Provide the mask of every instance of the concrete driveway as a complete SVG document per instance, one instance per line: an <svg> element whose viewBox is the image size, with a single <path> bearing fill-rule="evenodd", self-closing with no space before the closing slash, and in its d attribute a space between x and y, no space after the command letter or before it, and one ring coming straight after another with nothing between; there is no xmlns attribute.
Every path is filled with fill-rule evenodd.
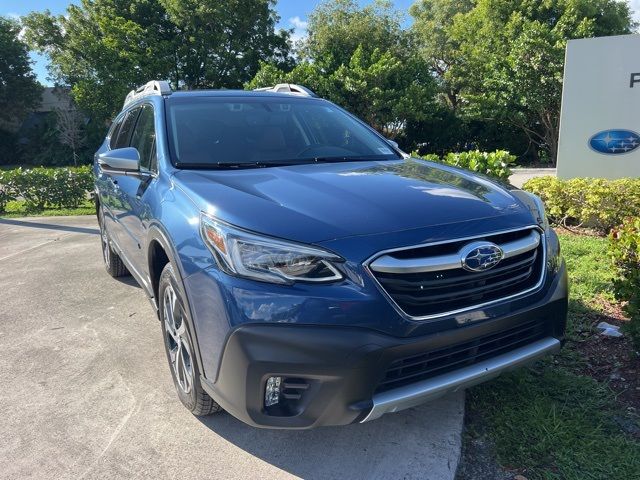
<svg viewBox="0 0 640 480"><path fill-rule="evenodd" d="M509 182L513 185L520 188L530 179L542 176L556 176L556 168L516 168L512 170L512 174L509 179Z"/></svg>
<svg viewBox="0 0 640 480"><path fill-rule="evenodd" d="M305 431L262 430L251 428L225 413L200 420L184 409L176 397L163 349L160 326L142 290L131 279L120 281L109 278L102 265L97 225L93 217L0 219L0 433L0 478L223 478L396 479L452 479L458 462L463 411L462 393L363 425Z"/></svg>

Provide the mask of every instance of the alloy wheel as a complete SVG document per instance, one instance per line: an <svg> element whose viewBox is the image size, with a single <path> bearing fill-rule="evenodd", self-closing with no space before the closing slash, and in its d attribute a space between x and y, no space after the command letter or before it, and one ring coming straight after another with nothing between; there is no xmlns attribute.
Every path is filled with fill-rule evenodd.
<svg viewBox="0 0 640 480"><path fill-rule="evenodd" d="M184 320L184 316L180 302L177 301L177 297L173 286L169 285L164 291L163 300L163 311L165 331L165 339L169 353L170 358L170 362L174 372L176 381L181 390L187 395L191 392L193 384L193 375L194 375L190 342Z"/></svg>

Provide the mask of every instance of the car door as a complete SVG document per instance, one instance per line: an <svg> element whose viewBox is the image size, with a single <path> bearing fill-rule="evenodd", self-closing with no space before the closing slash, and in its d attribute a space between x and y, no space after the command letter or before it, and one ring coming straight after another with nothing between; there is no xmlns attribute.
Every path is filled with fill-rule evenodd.
<svg viewBox="0 0 640 480"><path fill-rule="evenodd" d="M123 175L110 172L99 168L97 176L97 184L100 201L105 215L105 225L113 242L120 248L121 228L119 222L119 218L126 209L122 202L121 195L119 189L119 183ZM131 135L139 110L135 109L134 111L127 111L120 115L115 121L108 135L106 144L97 152L100 153L104 150L111 150L123 147L128 146Z"/></svg>
<svg viewBox="0 0 640 480"><path fill-rule="evenodd" d="M118 180L118 190L120 202L123 208L118 214L121 247L124 251L128 261L141 277L145 277L146 269L146 253L144 248L146 232L151 215L147 193L157 175L156 138L154 123L154 110L152 105L144 103L139 109L135 125L132 131L128 146L138 149L140 157L140 175L131 175L121 176Z"/></svg>
<svg viewBox="0 0 640 480"><path fill-rule="evenodd" d="M129 214L130 206L128 205L126 197L121 190L122 183L126 183L126 175L102 171L100 177L104 177L104 189L107 194L104 199L101 199L102 203L106 208L106 214L113 219L113 224L109 226L109 233L112 239L128 259L127 244L122 225L122 218ZM112 134L109 144L109 150L128 147L140 110L140 106L128 111L118 120L118 124Z"/></svg>

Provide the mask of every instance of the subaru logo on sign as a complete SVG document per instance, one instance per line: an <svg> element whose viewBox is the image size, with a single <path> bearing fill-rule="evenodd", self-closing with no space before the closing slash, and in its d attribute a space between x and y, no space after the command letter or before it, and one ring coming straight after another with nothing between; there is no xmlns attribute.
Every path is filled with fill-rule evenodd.
<svg viewBox="0 0 640 480"><path fill-rule="evenodd" d="M473 242L463 247L460 251L460 257L463 268L469 271L476 272L480 272L491 269L501 261L504 255L502 249L498 246L489 242Z"/></svg>
<svg viewBox="0 0 640 480"><path fill-rule="evenodd" d="M612 130L607 130L599 132L592 136L589 140L589 146L596 152L609 155L616 155L629 153L637 149L640 145L640 135L630 130L616 129Z"/></svg>

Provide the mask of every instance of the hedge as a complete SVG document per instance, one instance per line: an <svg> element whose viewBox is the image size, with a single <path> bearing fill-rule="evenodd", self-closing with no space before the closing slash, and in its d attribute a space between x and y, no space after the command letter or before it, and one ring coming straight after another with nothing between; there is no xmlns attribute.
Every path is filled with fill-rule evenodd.
<svg viewBox="0 0 640 480"><path fill-rule="evenodd" d="M628 217L640 217L640 179L627 179L611 180L591 178L580 178L564 180L549 176L532 179L526 182L522 188L541 197L545 204L549 220L556 224L569 225L586 225L606 233L623 222Z"/></svg>
<svg viewBox="0 0 640 480"><path fill-rule="evenodd" d="M493 152L483 152L476 150L467 152L453 153L449 153L443 157L433 154L429 154L421 156L416 152L411 153L413 157L445 164L466 169L492 177L504 182L507 182L512 172L511 167L516 160L516 156L512 155L507 151L501 150L497 150Z"/></svg>
<svg viewBox="0 0 640 480"><path fill-rule="evenodd" d="M557 224L587 225L609 234L610 243L609 252L616 274L613 282L615 297L622 302L623 309L631 320L622 326L634 344L635 348L640 349L640 179L625 179L611 180L591 178L581 178L562 180L550 176L531 179L524 184L523 188L541 197L545 204L549 220Z"/></svg>
<svg viewBox="0 0 640 480"><path fill-rule="evenodd" d="M7 202L18 199L24 200L26 210L32 212L42 211L46 208L76 208L85 201L89 192L93 191L93 176L90 166L77 167L49 168L40 167L27 169L20 168L9 170L0 171L0 213L4 213Z"/></svg>
<svg viewBox="0 0 640 480"><path fill-rule="evenodd" d="M629 336L638 350L640 350L640 217L626 219L621 226L613 230L610 235L610 253L616 272L614 280L614 292L617 298L623 302L623 309L631 320L623 325L623 329Z"/></svg>

